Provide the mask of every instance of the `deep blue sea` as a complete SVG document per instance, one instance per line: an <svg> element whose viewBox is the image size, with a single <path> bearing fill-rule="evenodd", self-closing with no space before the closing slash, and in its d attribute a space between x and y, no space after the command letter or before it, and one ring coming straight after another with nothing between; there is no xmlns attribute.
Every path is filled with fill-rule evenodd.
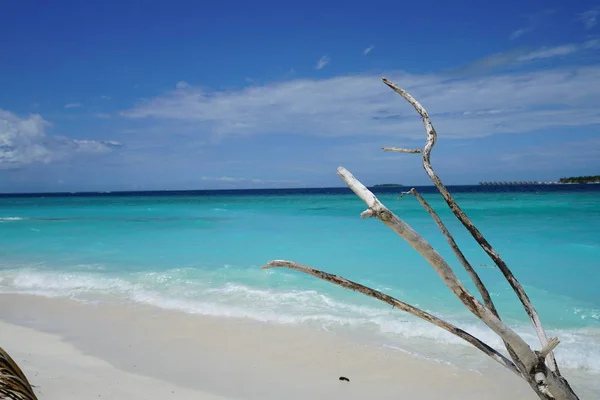
<svg viewBox="0 0 600 400"><path fill-rule="evenodd" d="M430 266L392 231L376 219L360 219L364 204L346 188L330 189L18 195L0 195L0 291L5 292L67 297L84 301L136 302L193 313L227 317L245 317L267 322L307 325L333 332L353 332L373 342L443 361L448 353L465 351L466 345L441 330L369 298L289 270L262 270L258 267L273 259L286 259L304 263L374 287L449 320L496 346L501 342L473 318L442 283ZM477 186L449 187L459 204L499 252L528 291L547 329L563 341L556 351L562 367L600 375L600 185L551 185L547 186ZM522 307L497 269L453 216L439 195L431 188L419 188L429 202L436 208L489 288L503 317L539 349ZM380 199L435 246L452 264L469 289L473 287L432 220L413 197L398 198L399 188L378 188Z"/></svg>

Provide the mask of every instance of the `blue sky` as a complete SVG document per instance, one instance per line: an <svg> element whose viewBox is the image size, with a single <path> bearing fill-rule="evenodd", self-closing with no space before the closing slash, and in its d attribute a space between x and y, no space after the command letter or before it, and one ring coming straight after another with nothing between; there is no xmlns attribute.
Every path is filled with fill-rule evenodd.
<svg viewBox="0 0 600 400"><path fill-rule="evenodd" d="M419 185L428 183L418 156L382 153L381 146L419 147L424 142L424 130L416 113L379 80L384 75L407 89L429 110L440 137L432 157L435 168L447 184L467 184L487 180L553 180L563 176L600 174L600 1L502 1L351 2L191 1L20 1L0 2L0 192L188 189L341 186L334 169L342 164L367 184L390 182Z"/></svg>

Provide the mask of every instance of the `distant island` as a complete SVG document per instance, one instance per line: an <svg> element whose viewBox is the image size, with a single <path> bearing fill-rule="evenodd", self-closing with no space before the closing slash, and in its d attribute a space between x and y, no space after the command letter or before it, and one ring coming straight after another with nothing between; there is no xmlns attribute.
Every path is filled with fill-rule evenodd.
<svg viewBox="0 0 600 400"><path fill-rule="evenodd" d="M561 178L559 179L559 183L566 184L579 184L596 183L600 183L600 175L595 175L597 176L581 176L577 177Z"/></svg>
<svg viewBox="0 0 600 400"><path fill-rule="evenodd" d="M375 187L402 187L405 185L399 184L395 184L390 183L386 184L377 184L373 186Z"/></svg>
<svg viewBox="0 0 600 400"><path fill-rule="evenodd" d="M546 185L559 184L559 182L555 181L546 182L534 181L511 181L513 182L507 181L493 181L491 182L480 182L479 185L483 185L504 186L527 185Z"/></svg>

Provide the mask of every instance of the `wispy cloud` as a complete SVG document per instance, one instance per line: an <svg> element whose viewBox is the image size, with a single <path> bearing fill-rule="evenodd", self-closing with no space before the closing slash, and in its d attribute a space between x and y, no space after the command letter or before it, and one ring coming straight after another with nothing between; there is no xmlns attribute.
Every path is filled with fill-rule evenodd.
<svg viewBox="0 0 600 400"><path fill-rule="evenodd" d="M518 49L503 53L493 54L461 67L451 72L451 75L460 75L486 73L498 69L508 67L514 67L541 60L557 57L572 55L579 53L594 51L600 48L600 39L594 39L581 43L573 43L550 47L544 47L534 50Z"/></svg>
<svg viewBox="0 0 600 400"><path fill-rule="evenodd" d="M83 106L83 104L79 103L69 103L64 106L67 109L75 108L79 108Z"/></svg>
<svg viewBox="0 0 600 400"><path fill-rule="evenodd" d="M585 29L590 29L597 25L598 16L600 15L600 7L595 7L580 14L579 17L582 22L584 25Z"/></svg>
<svg viewBox="0 0 600 400"><path fill-rule="evenodd" d="M510 39L514 40L517 39L530 32L533 31L534 28L531 26L528 27L520 28L512 32L510 36Z"/></svg>
<svg viewBox="0 0 600 400"><path fill-rule="evenodd" d="M380 75L362 74L321 79L296 79L237 90L208 91L194 87L170 92L142 102L121 114L132 119L153 118L155 127L164 126L164 131L173 132L175 123L184 125L186 129L206 136L215 135L222 137L234 135L289 134L329 137L375 135L409 139L423 137L415 112L380 81ZM477 77L449 78L444 75L389 72L387 76L405 87L421 100L435 118L439 132L449 138L472 138L504 133L518 133L563 126L585 126L600 123L600 86L596 85L600 78L600 65L581 67L568 67ZM552 53L548 50L537 54L529 55L529 59L547 57Z"/></svg>
<svg viewBox="0 0 600 400"><path fill-rule="evenodd" d="M545 17L549 16L555 12L555 10L547 9L535 14L526 16L527 20L526 25L512 32L509 36L511 40L515 40L533 31L538 28L543 21Z"/></svg>
<svg viewBox="0 0 600 400"><path fill-rule="evenodd" d="M564 45L562 46L552 47L543 49L526 54L518 58L517 61L531 61L540 59L544 59L556 57L569 55L578 51L580 46L574 45Z"/></svg>
<svg viewBox="0 0 600 400"><path fill-rule="evenodd" d="M93 115L95 116L93 117L101 119L107 119L111 118L111 114L107 113L97 113Z"/></svg>
<svg viewBox="0 0 600 400"><path fill-rule="evenodd" d="M370 46L365 49L364 49L363 53L364 55L368 55L375 47L376 46L372 45Z"/></svg>
<svg viewBox="0 0 600 400"><path fill-rule="evenodd" d="M315 68L315 69L319 70L325 67L330 61L329 57L326 55L324 55L318 60L316 65Z"/></svg>
<svg viewBox="0 0 600 400"><path fill-rule="evenodd" d="M185 81L179 81L178 83L177 81L176 88L179 89L184 89L190 87L189 83L188 83Z"/></svg>
<svg viewBox="0 0 600 400"><path fill-rule="evenodd" d="M85 140L75 139L71 140L72 144L72 148L77 151L83 152L94 153L102 153L121 146L120 142L112 140L101 141L91 140Z"/></svg>
<svg viewBox="0 0 600 400"><path fill-rule="evenodd" d="M111 96L103 95L99 97L101 98L99 99L105 100L109 100L113 98Z"/></svg>
<svg viewBox="0 0 600 400"><path fill-rule="evenodd" d="M34 163L47 163L61 159L75 153L103 153L121 145L115 141L103 141L72 139L60 136L47 135L45 129L51 124L35 113L23 119L13 113L0 109L0 169L11 169Z"/></svg>

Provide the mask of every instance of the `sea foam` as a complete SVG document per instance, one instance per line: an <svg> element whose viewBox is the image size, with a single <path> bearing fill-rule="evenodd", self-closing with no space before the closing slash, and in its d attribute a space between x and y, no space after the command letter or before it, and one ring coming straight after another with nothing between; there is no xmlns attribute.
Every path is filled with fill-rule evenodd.
<svg viewBox="0 0 600 400"><path fill-rule="evenodd" d="M216 287L191 279L185 268L159 273L141 273L113 276L98 272L53 272L34 269L5 270L0 270L0 291L6 293L18 293L52 297L66 297L84 302L89 301L112 301L135 302L188 313L218 317L247 318L263 322L294 325L303 324L321 328L330 332L349 334L357 334L370 341L436 360L455 363L457 354L461 354L471 348L468 344L450 333L400 311L384 306L375 306L348 303L315 290L292 290L252 287L239 283L228 282ZM547 334L561 338L561 344L556 351L563 367L600 374L600 330L591 328L549 330ZM501 340L481 323L464 315L440 315L450 321L498 349L503 349ZM515 326L515 330L534 348L539 346L534 330L523 324ZM99 268L95 264L90 270Z"/></svg>

